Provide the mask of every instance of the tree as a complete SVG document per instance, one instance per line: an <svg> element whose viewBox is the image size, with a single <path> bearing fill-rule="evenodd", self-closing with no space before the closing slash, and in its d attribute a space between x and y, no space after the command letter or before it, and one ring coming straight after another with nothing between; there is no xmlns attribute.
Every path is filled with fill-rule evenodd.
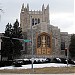
<svg viewBox="0 0 75 75"><path fill-rule="evenodd" d="M12 37L15 38L19 38L19 39L23 38L22 35L22 30L19 26L19 23L17 19L13 26L12 33ZM14 56L19 55L21 54L22 46L22 42L21 42L18 40L12 40L12 41L14 45Z"/></svg>
<svg viewBox="0 0 75 75"><path fill-rule="evenodd" d="M75 57L75 34L71 35L71 42L69 46L69 52L71 57Z"/></svg>
<svg viewBox="0 0 75 75"><path fill-rule="evenodd" d="M12 25L8 23L6 26L4 36L8 37L10 38L4 38L6 37L2 38L3 43L2 44L2 56L5 56L9 58L7 59L13 59L14 56L17 56L21 54L22 46L22 42L18 40L12 38L22 38L22 30L19 26L19 23L17 19L13 26Z"/></svg>
<svg viewBox="0 0 75 75"><path fill-rule="evenodd" d="M10 38L7 38L3 37L2 40L2 49L1 53L2 57L8 57L6 58L11 59L12 50L11 45L12 44ZM8 23L6 26L4 36L9 37L11 36L12 30L12 25Z"/></svg>

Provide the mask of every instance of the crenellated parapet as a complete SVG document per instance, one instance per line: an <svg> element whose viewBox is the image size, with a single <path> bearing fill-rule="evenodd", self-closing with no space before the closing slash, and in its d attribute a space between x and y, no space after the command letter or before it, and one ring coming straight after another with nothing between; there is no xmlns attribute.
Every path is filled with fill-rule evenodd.
<svg viewBox="0 0 75 75"><path fill-rule="evenodd" d="M38 13L36 14L40 14L41 11L43 13L41 14L49 13L49 3L45 9L44 4L42 6L42 10L32 10L34 11L31 10L29 11L29 5L28 3L26 7L24 7L24 2L22 5L21 12L23 12L27 11L35 14Z"/></svg>

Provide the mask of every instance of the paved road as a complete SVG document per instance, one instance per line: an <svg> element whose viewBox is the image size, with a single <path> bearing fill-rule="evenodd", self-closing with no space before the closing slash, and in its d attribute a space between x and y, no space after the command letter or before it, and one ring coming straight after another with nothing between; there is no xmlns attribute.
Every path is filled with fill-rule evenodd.
<svg viewBox="0 0 75 75"><path fill-rule="evenodd" d="M6 74L0 74L0 75L38 75L38 74L7 74L7 73ZM75 75L75 73L71 73L71 74L46 74L46 75ZM43 74L39 74L39 75L43 75ZM44 75L45 75L45 74Z"/></svg>

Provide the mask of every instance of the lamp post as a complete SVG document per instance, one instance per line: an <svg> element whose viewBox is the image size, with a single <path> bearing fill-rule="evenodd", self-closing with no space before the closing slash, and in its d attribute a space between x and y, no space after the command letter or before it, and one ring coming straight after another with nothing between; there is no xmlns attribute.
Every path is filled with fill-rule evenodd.
<svg viewBox="0 0 75 75"><path fill-rule="evenodd" d="M67 50L67 68L68 66L68 48Z"/></svg>
<svg viewBox="0 0 75 75"><path fill-rule="evenodd" d="M0 38L0 51L1 53L1 44L2 40ZM0 61L2 61L2 54L0 53Z"/></svg>
<svg viewBox="0 0 75 75"><path fill-rule="evenodd" d="M31 43L32 49L32 60L31 58L32 62L32 70L34 73L33 64L34 60L33 55L33 34L32 23L32 16L31 15L30 20L31 32L31 41L32 45Z"/></svg>
<svg viewBox="0 0 75 75"><path fill-rule="evenodd" d="M67 68L68 66L68 48L65 48L65 53L67 61Z"/></svg>

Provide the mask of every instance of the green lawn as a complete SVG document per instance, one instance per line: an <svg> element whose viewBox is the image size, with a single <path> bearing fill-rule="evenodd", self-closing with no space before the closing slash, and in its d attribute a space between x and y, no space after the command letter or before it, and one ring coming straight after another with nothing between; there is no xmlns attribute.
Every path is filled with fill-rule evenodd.
<svg viewBox="0 0 75 75"><path fill-rule="evenodd" d="M75 73L75 67L51 67L49 68L38 68L31 70L33 69L18 69L6 70L0 70L0 73L11 73L24 74L33 74L31 73L38 74L53 74L66 73ZM33 73L33 71L34 71L34 72Z"/></svg>

